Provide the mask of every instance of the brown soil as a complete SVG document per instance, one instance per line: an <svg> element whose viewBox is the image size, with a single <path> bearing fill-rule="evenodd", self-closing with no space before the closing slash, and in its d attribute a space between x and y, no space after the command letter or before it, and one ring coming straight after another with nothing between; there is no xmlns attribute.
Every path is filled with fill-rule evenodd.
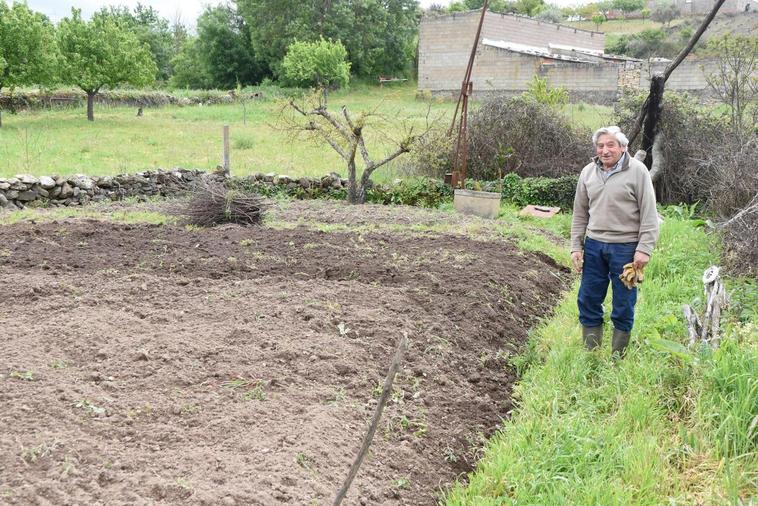
<svg viewBox="0 0 758 506"><path fill-rule="evenodd" d="M477 241L455 234L368 232L323 232L305 226L247 228L230 225L201 231L172 226L129 225L91 220L0 225L0 277L3 283L0 311L0 504L330 504L358 451L398 336L407 333L412 342L373 444L344 504L434 504L442 488L471 468L483 441L509 413L514 372L506 359L524 344L528 329L551 309L564 286L560 267L546 256L524 253L503 240ZM276 218L293 224L306 215L324 222L367 223L374 208L299 203L279 211ZM374 217L386 223L456 220L454 214L383 207Z"/></svg>

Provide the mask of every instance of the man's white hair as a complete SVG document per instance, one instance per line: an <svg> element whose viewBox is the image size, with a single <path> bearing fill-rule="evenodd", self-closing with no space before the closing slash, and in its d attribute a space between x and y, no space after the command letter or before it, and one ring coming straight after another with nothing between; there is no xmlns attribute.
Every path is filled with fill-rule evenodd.
<svg viewBox="0 0 758 506"><path fill-rule="evenodd" d="M593 135L592 138L593 145L596 145L600 136L605 135L610 135L614 137L618 142L620 146L624 147L628 146L629 142L626 136L620 129L618 126L609 126L598 129Z"/></svg>

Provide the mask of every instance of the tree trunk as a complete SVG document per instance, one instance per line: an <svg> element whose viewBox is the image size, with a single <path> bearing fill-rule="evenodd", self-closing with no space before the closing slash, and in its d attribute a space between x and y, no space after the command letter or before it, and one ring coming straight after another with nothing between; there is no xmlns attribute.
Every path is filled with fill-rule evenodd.
<svg viewBox="0 0 758 506"><path fill-rule="evenodd" d="M359 201L360 193L357 180L356 173L355 160L348 161L348 202L352 204L356 204L363 203Z"/></svg>
<svg viewBox="0 0 758 506"><path fill-rule="evenodd" d="M2 128L2 110L0 110L0 128Z"/></svg>
<svg viewBox="0 0 758 506"><path fill-rule="evenodd" d="M87 121L94 121L94 97L96 92L91 92L87 91Z"/></svg>

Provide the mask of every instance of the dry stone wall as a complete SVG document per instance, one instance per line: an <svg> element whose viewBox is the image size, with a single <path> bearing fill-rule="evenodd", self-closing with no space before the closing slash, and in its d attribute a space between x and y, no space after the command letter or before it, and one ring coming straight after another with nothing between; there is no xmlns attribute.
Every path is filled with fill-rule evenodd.
<svg viewBox="0 0 758 506"><path fill-rule="evenodd" d="M186 192L195 183L205 179L224 181L226 177L220 173L178 168L170 170L161 169L129 175L94 177L83 175L59 176L35 176L22 174L11 178L0 178L0 209L12 211L31 206L78 206L106 200L120 200L131 197L173 196ZM256 173L246 178L255 185L274 188L278 187L291 192L299 188L306 190L320 189L323 193L347 188L347 181L334 172L319 178L302 177L294 178L284 175Z"/></svg>

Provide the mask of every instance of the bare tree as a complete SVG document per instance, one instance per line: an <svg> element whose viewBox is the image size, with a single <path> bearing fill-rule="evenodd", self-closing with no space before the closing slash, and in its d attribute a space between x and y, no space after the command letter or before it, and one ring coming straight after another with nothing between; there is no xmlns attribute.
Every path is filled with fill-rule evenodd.
<svg viewBox="0 0 758 506"><path fill-rule="evenodd" d="M709 43L710 48L717 56L717 66L715 72L706 74L706 79L710 87L729 109L732 127L741 136L754 128L758 111L758 79L755 75L758 71L758 37L734 36L727 34ZM745 118L746 112L748 117L747 124Z"/></svg>
<svg viewBox="0 0 758 506"><path fill-rule="evenodd" d="M392 151L377 162L369 154L365 139L365 130L370 124L368 119L379 116L375 112L353 115L344 104L338 114L328 110L323 94L319 93L316 105L300 105L291 100L287 103L287 108L295 112L295 118L289 118L288 130L299 132L306 132L325 142L335 150L346 164L348 177L348 202L355 204L366 203L367 191L371 184L371 176L378 169L404 153L409 152L413 143L428 133L431 127L428 121L425 129L420 135L414 135L414 126L402 128L400 139L385 137L393 147ZM360 175L358 173L361 160L363 166Z"/></svg>

